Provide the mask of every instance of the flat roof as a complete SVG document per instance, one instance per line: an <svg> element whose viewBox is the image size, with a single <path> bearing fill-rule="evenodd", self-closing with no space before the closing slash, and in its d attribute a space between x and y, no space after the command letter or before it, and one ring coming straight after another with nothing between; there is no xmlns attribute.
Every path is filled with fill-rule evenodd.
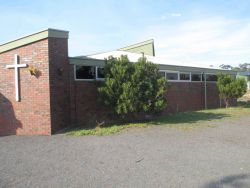
<svg viewBox="0 0 250 188"><path fill-rule="evenodd" d="M68 31L61 30L49 28L29 35L27 35L23 37L10 41L0 45L0 53L2 53L19 47L35 42L43 39L52 37L53 38L68 38Z"/></svg>
<svg viewBox="0 0 250 188"><path fill-rule="evenodd" d="M224 69L212 67L199 63L188 63L180 61L173 60L165 58L157 57L148 55L144 55L147 59L149 61L156 64L163 65L182 66L188 67L201 68L217 70L224 70ZM140 58L142 57L142 54L117 50L119 51L112 51L98 54L86 56L89 58L103 60L111 56L118 58L119 57L122 55L126 55L130 61L135 62Z"/></svg>
<svg viewBox="0 0 250 188"><path fill-rule="evenodd" d="M223 72L225 73L234 74L238 73L235 71L218 68L210 67L205 65L197 64L185 63L178 61L168 59L164 58L155 57L155 56L144 55L147 59L149 61L155 64L159 65L160 70L168 70L183 71L198 72L215 73ZM110 56L112 56L118 58L122 55L126 55L131 62L136 62L141 56L142 58L142 54L141 54L117 50L119 51L113 51L97 54L85 56L71 57L70 58L70 64L78 65L95 66L104 66L105 60L106 59Z"/></svg>

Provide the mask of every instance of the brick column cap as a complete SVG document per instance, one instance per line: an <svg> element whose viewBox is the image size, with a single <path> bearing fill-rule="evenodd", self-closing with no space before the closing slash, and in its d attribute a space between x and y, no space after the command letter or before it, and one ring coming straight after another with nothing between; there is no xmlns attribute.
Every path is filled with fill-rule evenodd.
<svg viewBox="0 0 250 188"><path fill-rule="evenodd" d="M56 29L49 28L26 36L10 41L5 43L1 45L0 46L0 53L1 53L17 48L34 42L47 38L64 38L68 39L68 36L69 32L67 31Z"/></svg>

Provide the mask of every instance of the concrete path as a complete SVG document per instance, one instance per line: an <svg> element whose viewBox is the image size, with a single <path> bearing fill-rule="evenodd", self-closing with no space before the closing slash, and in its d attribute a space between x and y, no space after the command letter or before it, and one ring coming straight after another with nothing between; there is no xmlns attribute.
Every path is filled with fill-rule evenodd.
<svg viewBox="0 0 250 188"><path fill-rule="evenodd" d="M250 187L250 117L245 117L238 120L219 122L215 128L211 128L207 127L194 129L190 131L182 131L172 128L167 128L163 126L156 127L126 130L119 134L99 137L95 136L74 137L61 135L49 136L18 136L0 137L0 187L103 187L143 187L183 187L187 188L192 187L210 188L231 187Z"/></svg>

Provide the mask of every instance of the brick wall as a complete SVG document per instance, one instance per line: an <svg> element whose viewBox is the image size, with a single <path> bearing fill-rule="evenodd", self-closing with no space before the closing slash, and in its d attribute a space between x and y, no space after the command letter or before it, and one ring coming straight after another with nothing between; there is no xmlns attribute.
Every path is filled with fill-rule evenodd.
<svg viewBox="0 0 250 188"><path fill-rule="evenodd" d="M169 85L168 90L166 94L167 101L168 107L167 105L166 113L171 112L169 113L185 111L196 110L204 108L204 84L199 82L190 82L192 83L184 82L170 82Z"/></svg>
<svg viewBox="0 0 250 188"><path fill-rule="evenodd" d="M32 134L51 135L51 130L50 124L51 120L50 111L49 81L48 50L48 38L19 48L17 48L0 54L0 135L18 134L19 135L34 135ZM35 76L31 76L27 68L20 68L20 92L21 102L15 102L15 92L14 69L5 69L6 65L14 64L14 54L18 54L20 57L20 63L25 63L40 70L41 75L37 79Z"/></svg>
<svg viewBox="0 0 250 188"><path fill-rule="evenodd" d="M62 128L70 124L70 113L69 108L70 104L69 91L69 73L68 50L68 40L64 38L49 38L32 43L0 54L0 135L8 135L12 134L23 135L49 135ZM15 92L14 69L5 69L5 66L14 63L14 53L19 55L21 64L25 63L38 69L40 75L36 77L31 75L28 68L20 68L20 86L21 102L15 102Z"/></svg>
<svg viewBox="0 0 250 188"><path fill-rule="evenodd" d="M97 98L98 100L96 85L91 81L75 81L74 78L74 66L70 64L70 99L71 123L74 124L81 124L86 123L90 121L101 120L107 115L108 109L98 103Z"/></svg>
<svg viewBox="0 0 250 188"><path fill-rule="evenodd" d="M50 87L51 120L52 132L53 133L62 128L70 124L70 113L69 109L70 105L69 90L69 71L68 48L68 40L64 38L49 38L49 65Z"/></svg>
<svg viewBox="0 0 250 188"><path fill-rule="evenodd" d="M91 82L81 81L74 81L74 72L73 65L71 65L70 73L71 103L71 119L74 124L84 124L90 121L100 121L104 120L107 114L108 109L100 105L97 101L97 91L95 83ZM187 111L198 110L204 109L205 105L204 98L204 83L198 82L170 82L167 93L166 92L167 104L168 104L164 114L171 113ZM220 102L217 87L215 83L211 83L207 82L207 104L208 108L217 108L220 106Z"/></svg>
<svg viewBox="0 0 250 188"><path fill-rule="evenodd" d="M205 87L204 83L198 82L170 82L169 85L168 91L166 95L168 106L165 112L167 113L187 111L197 110L204 109L205 107ZM216 83L211 82L207 82L207 107L210 108L216 108L220 107L220 105L224 106L224 103L220 101L218 90L216 84Z"/></svg>

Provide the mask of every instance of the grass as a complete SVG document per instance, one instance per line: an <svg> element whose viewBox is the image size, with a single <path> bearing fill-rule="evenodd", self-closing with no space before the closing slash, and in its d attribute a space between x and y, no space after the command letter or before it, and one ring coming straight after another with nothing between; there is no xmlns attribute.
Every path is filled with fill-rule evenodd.
<svg viewBox="0 0 250 188"><path fill-rule="evenodd" d="M151 126L162 126L172 128L176 128L185 131L200 127L216 127L213 123L225 120L236 119L250 114L250 101L247 102L241 101L238 107L214 109L204 110L189 112L182 112L170 115L158 117L154 119L143 122L128 123L119 125L111 125L107 127L98 127L90 129L78 128L71 130L66 133L68 135L78 136L89 135L107 135L117 133L125 129L133 127L138 127L143 128Z"/></svg>
<svg viewBox="0 0 250 188"><path fill-rule="evenodd" d="M147 125L143 123L129 123L131 124L116 125L112 125L108 127L98 127L91 129L77 128L66 133L68 135L76 136L93 135L103 136L104 135L108 135L112 134L117 133L125 129L132 127L147 127Z"/></svg>
<svg viewBox="0 0 250 188"><path fill-rule="evenodd" d="M250 114L250 108L246 108L246 107L241 106L239 107L235 107L224 109L226 108L214 109L204 110L189 112L184 112L158 118L151 122L150 123L150 124L155 125L163 125L167 127L174 128L185 131L190 130L194 128L205 127L215 127L215 123L220 121L236 119Z"/></svg>

